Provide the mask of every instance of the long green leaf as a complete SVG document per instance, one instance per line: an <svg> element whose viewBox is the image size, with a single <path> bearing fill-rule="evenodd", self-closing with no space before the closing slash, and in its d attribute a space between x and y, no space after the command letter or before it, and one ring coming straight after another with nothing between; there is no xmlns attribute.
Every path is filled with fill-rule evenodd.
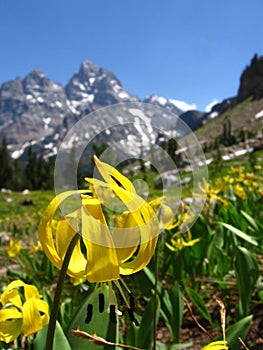
<svg viewBox="0 0 263 350"><path fill-rule="evenodd" d="M249 215L245 212L246 211L241 210L241 213L252 227L257 231L259 231L259 228L255 220Z"/></svg>
<svg viewBox="0 0 263 350"><path fill-rule="evenodd" d="M209 314L204 301L200 294L193 290L188 287L185 287L185 290L187 294L195 306L204 318L208 320L211 325L212 323L212 322L210 314Z"/></svg>
<svg viewBox="0 0 263 350"><path fill-rule="evenodd" d="M154 317L154 311L155 313L154 307L155 303L154 302L154 294L149 301L147 305L142 318L140 327L138 333L137 343L136 346L142 349L151 349L153 341L153 337ZM157 320L158 322L160 311L160 302L158 297L157 302L157 308L156 312Z"/></svg>
<svg viewBox="0 0 263 350"><path fill-rule="evenodd" d="M249 243L253 245L258 246L258 243L255 238L250 236L242 231L231 225L226 223L220 222L220 224L235 234L235 235Z"/></svg>
<svg viewBox="0 0 263 350"><path fill-rule="evenodd" d="M165 321L165 323L173 339L173 342L179 342L180 338L180 331L183 317L184 305L184 301L183 294L180 289L179 283L175 282L172 288L168 291L164 289L163 290L160 297L161 305L161 313Z"/></svg>
<svg viewBox="0 0 263 350"><path fill-rule="evenodd" d="M239 317L243 317L247 315L249 311L249 306L251 299L252 293L259 275L259 271L257 263L250 252L250 251L243 247L238 247L236 255L235 266L235 270L237 281L239 293Z"/></svg>
<svg viewBox="0 0 263 350"><path fill-rule="evenodd" d="M243 318L227 329L226 334L226 339L230 350L238 350L242 347L238 338L240 337L244 341L246 337L248 332L251 325L253 316L251 315L250 315Z"/></svg>

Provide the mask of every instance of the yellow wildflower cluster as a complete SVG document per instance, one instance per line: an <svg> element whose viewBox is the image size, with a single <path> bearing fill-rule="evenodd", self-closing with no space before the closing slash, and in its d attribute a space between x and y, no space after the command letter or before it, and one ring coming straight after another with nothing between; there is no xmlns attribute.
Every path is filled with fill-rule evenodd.
<svg viewBox="0 0 263 350"><path fill-rule="evenodd" d="M260 175L261 167L256 165L255 170L260 173L246 172L246 171L244 167L232 167L229 172L230 174L224 177L224 181L229 184L233 185L233 189L236 196L242 199L244 199L247 197L247 193L254 193L254 192L260 195L262 195L262 185L263 177Z"/></svg>

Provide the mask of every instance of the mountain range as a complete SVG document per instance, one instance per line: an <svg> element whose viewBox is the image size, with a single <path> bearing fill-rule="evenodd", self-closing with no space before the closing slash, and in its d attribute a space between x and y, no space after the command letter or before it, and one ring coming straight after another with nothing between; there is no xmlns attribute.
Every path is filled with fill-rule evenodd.
<svg viewBox="0 0 263 350"><path fill-rule="evenodd" d="M196 130L216 119L221 115L241 104L250 97L254 100L261 100L263 96L263 58L255 55L250 64L243 72L240 79L240 86L236 97L227 98L221 103L215 105L210 113L200 112L193 109L180 101L159 96L153 94L142 101L124 88L114 73L89 61L83 61L80 66L79 71L72 76L65 87L49 78L39 70L34 70L22 79L20 77L2 84L0 88L0 139L5 138L12 158L21 158L30 145L42 156L47 157L55 155L61 142L71 127L84 117L104 107L126 102L137 103L145 103L162 108L163 113L162 117L168 128L174 128L178 118L184 121L192 130ZM130 136L140 132L141 139L150 137L153 144L161 136L156 133L152 136L153 130L150 117L148 130L139 130L132 125L121 126L121 120L117 118L118 127L113 134L109 132L99 133L106 128L104 120L96 120L96 126L90 118L88 122L89 128L94 135L101 134L96 140L100 143L107 143L108 139L114 137L116 143L125 137L131 141L128 145L139 150L141 145L132 143L134 139ZM74 135L76 142L78 137ZM116 118L113 114L111 118ZM157 122L162 124L162 120Z"/></svg>

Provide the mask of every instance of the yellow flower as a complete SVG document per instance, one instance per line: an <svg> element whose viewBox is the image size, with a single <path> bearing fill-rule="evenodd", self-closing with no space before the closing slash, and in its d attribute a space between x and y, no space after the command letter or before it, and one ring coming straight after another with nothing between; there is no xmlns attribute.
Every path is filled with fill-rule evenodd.
<svg viewBox="0 0 263 350"><path fill-rule="evenodd" d="M138 195L131 181L111 166L98 160L98 158L94 157L95 163L103 180L88 178L84 179L92 185L92 191L85 190L69 191L57 195L50 203L39 225L39 239L47 256L56 267L60 270L70 241L78 231L81 235L82 243L86 250L84 254L79 240L73 251L67 273L76 281L86 279L92 283L115 281L117 286L121 275L129 275L141 270L148 264L152 257L155 249L160 229L166 226L172 220L172 211L160 201L148 203ZM60 219L54 232L52 225L56 211L63 201L76 194L81 194L81 206ZM114 220L115 224L113 228L109 227L103 209L113 202L122 210L120 216Z"/></svg>
<svg viewBox="0 0 263 350"><path fill-rule="evenodd" d="M246 198L246 193L244 189L240 184L236 184L234 187L234 192L239 198L244 199Z"/></svg>
<svg viewBox="0 0 263 350"><path fill-rule="evenodd" d="M225 183L229 184L233 184L234 182L234 178L229 176L230 175L225 175L223 178L223 179L225 182Z"/></svg>
<svg viewBox="0 0 263 350"><path fill-rule="evenodd" d="M203 347L202 348L201 350L228 350L228 347L226 341L214 341Z"/></svg>
<svg viewBox="0 0 263 350"><path fill-rule="evenodd" d="M231 167L230 169L230 173L233 173L236 174L234 173L241 174L244 172L245 168L241 166L239 167Z"/></svg>
<svg viewBox="0 0 263 350"><path fill-rule="evenodd" d="M41 245L40 241L37 241L37 242L35 245L33 241L32 243L32 249L30 251L31 255L32 254L43 251L42 245Z"/></svg>
<svg viewBox="0 0 263 350"><path fill-rule="evenodd" d="M7 249L6 250L7 254L12 258L18 255L22 247L21 243L20 241L16 241L11 239L9 243L9 245Z"/></svg>
<svg viewBox="0 0 263 350"><path fill-rule="evenodd" d="M224 184L219 185L221 186L216 187L212 187L212 185L208 183L204 178L203 181L203 185L199 184L199 187L204 194L204 196L206 196L208 203L214 205L215 200L216 201L220 202L225 206L229 205L228 204L228 202L226 200L219 196L219 193L223 191L225 186Z"/></svg>
<svg viewBox="0 0 263 350"><path fill-rule="evenodd" d="M27 336L36 333L49 323L48 305L41 297L36 287L32 285L26 284L20 280L16 280L9 284L1 296L0 300L2 305L2 309L0 309L0 341L3 341L7 343L11 342L17 338L22 332L24 336ZM22 296L21 298L20 292Z"/></svg>
<svg viewBox="0 0 263 350"><path fill-rule="evenodd" d="M181 250L186 247L192 246L201 240L199 239L201 238L193 239L190 231L189 229L187 232L187 241L184 240L181 232L178 232L173 235L171 239L171 244L167 243L165 243L168 248L172 251L176 251Z"/></svg>

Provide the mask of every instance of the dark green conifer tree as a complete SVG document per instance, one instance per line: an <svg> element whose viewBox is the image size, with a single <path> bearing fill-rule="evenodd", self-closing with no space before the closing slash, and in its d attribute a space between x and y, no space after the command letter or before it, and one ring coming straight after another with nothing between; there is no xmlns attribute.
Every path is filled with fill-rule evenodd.
<svg viewBox="0 0 263 350"><path fill-rule="evenodd" d="M0 149L0 187L3 188L10 188L12 185L13 170L12 165L12 161L8 151L6 140L7 139L3 138L2 141Z"/></svg>
<svg viewBox="0 0 263 350"><path fill-rule="evenodd" d="M25 182L25 186L30 190L34 190L38 189L39 183L39 174L38 161L36 153L33 150L31 145L28 150L27 160L24 171Z"/></svg>

